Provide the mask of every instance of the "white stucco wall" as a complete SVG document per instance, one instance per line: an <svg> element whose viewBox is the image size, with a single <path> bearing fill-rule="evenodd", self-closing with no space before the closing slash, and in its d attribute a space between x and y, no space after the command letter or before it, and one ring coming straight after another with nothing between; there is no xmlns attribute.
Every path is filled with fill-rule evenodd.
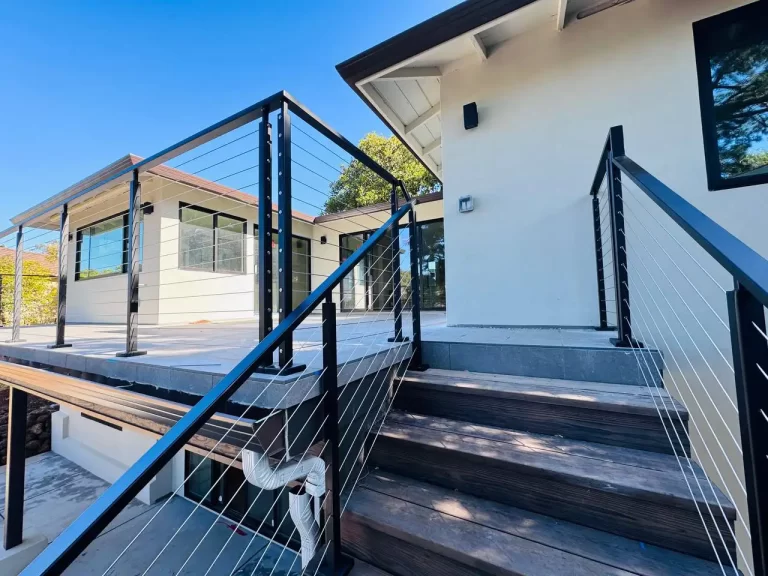
<svg viewBox="0 0 768 576"><path fill-rule="evenodd" d="M60 410L52 414L52 451L59 454L107 482L113 483L156 442L156 436L124 426L119 430L96 421L84 418L80 410L66 405L61 405ZM151 504L170 493L174 488L174 469L179 467L172 462L167 465L142 489L137 498L146 504ZM183 457L183 451L175 458Z"/></svg>
<svg viewBox="0 0 768 576"><path fill-rule="evenodd" d="M448 322L454 324L597 326L598 314L590 187L609 126L624 125L627 155L760 254L768 257L768 238L763 221L768 210L768 185L713 192L707 186L692 28L693 22L745 4L744 0L639 0L576 22L559 33L548 26L522 35L495 49L487 61L446 74L441 85L445 198ZM703 466L711 480L730 495L741 514L735 530L741 551L733 558L743 570L750 560L742 460L725 291L732 288L732 278L625 177L624 195L633 336L648 346L663 350L663 366L648 365L649 370L663 369L665 387L689 409L693 458ZM462 105L477 101L480 127L467 132L463 128ZM469 214L458 214L458 196L473 194L476 210Z"/></svg>
<svg viewBox="0 0 768 576"><path fill-rule="evenodd" d="M762 225L768 200L765 185L715 193L707 190L692 29L692 22L746 3L741 0L639 0L571 24L561 33L550 25L525 33L494 50L487 61L445 74L441 86L443 164L444 168L448 323L453 324L557 325L590 326L598 324L594 249L589 188L609 126L624 124L627 154L763 255L768 255L768 238ZM479 109L479 127L469 131L463 129L462 105L475 101ZM470 214L458 214L458 196L473 194L476 209Z"/></svg>

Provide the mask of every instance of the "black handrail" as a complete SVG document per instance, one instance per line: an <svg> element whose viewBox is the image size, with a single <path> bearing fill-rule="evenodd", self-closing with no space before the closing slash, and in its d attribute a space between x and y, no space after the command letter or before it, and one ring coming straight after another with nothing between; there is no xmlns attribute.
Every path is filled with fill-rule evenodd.
<svg viewBox="0 0 768 576"><path fill-rule="evenodd" d="M768 306L768 261L672 190L627 156L614 157L614 165L625 174L711 256L741 284L749 290L764 306Z"/></svg>
<svg viewBox="0 0 768 576"><path fill-rule="evenodd" d="M399 209L348 258L317 288L304 300L209 392L81 515L54 540L22 573L27 576L58 575L66 569L141 490L173 457L202 426L211 418L264 361L268 359L284 338L295 330L303 320L329 296L334 289L381 239L393 227L397 230L397 223L414 208L410 201Z"/></svg>
<svg viewBox="0 0 768 576"><path fill-rule="evenodd" d="M71 204L73 200L98 192L109 186L130 181L135 170L140 174L149 170L250 122L261 119L264 111L270 113L278 110L285 101L294 113L327 138L390 184L400 183L397 178L324 122L287 92L282 90L188 137L141 161L103 179L71 195L60 198L55 202L30 208L27 213L38 208L47 212L60 208L65 204ZM36 210L33 215L24 218L6 230L3 234L16 230L20 226L25 226L41 216Z"/></svg>
<svg viewBox="0 0 768 576"><path fill-rule="evenodd" d="M617 126L610 130L590 193L593 197L593 212L603 178L607 176L615 267L621 251L624 258L623 267L625 275L628 271L626 259L624 215L620 208L623 197L621 174L625 175L707 253L733 277L734 289L727 292L727 300L735 385L737 400L752 552L755 576L768 576L768 494L765 488L768 484L768 423L765 418L768 407L768 386L763 369L768 368L768 349L765 310L768 305L768 261L695 207L627 156L624 151L623 127ZM617 324L631 331L628 278L618 279L618 268L614 269L623 294L617 293ZM602 277L599 216L596 231L596 250L599 282ZM630 344L634 349L639 345L632 340L630 331Z"/></svg>

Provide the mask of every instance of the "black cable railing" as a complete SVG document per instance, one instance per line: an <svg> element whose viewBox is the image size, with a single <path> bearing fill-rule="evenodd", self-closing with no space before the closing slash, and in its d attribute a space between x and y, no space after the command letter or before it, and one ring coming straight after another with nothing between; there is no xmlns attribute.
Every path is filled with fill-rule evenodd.
<svg viewBox="0 0 768 576"><path fill-rule="evenodd" d="M617 345L631 349L644 383L649 391L703 525L711 549L707 557L718 562L724 575L742 573L757 576L768 575L768 497L764 492L768 482L768 342L764 310L768 303L768 261L625 155L623 127L611 128L591 190L596 244L600 328L608 328L607 299L615 298ZM726 512L726 503L736 507L735 519ZM607 225L600 225L600 211L607 212ZM661 386L668 388L675 401L661 393ZM707 474L696 474L696 465L701 465ZM680 404L688 412L684 417L679 411ZM614 253L609 263L605 251ZM616 278L613 284L606 283L608 277ZM603 246L608 235L610 247ZM690 458L684 447L690 445Z"/></svg>
<svg viewBox="0 0 768 576"><path fill-rule="evenodd" d="M78 265L84 261L81 228L69 235L69 207L77 205L76 222L103 222L124 202L128 215L108 226L114 237L105 237L87 257L94 279L112 274L111 263L117 253L129 278L128 291L104 284L91 304L95 318L115 319L114 307L127 304L125 357L140 354L141 332L151 338L157 331L145 325L162 302L167 316L185 317L201 308L208 314L232 314L257 312L258 334L245 335L241 326L194 327L213 339L232 330L250 350L231 370L26 569L25 574L60 574L77 559L160 470L183 449L237 393L237 418L227 430L216 424L216 438L169 495L137 529L130 542L103 566L105 574L139 552L143 564L138 573L177 572L209 562L204 573L248 574L271 562L291 573L344 573L351 565L340 549L340 517L368 456L369 438L384 418L406 369L421 366L418 232L414 204L401 182L283 91L145 160L132 159L131 166L82 190L51 210L61 210L60 223L47 223L44 233L56 237L75 241ZM341 236L350 231L347 221L313 222L293 210L293 203L321 210L334 178L355 162L390 188L390 211L350 210L366 221L367 240L343 259ZM168 532L157 533L169 513L178 514L178 498L212 458L222 463L219 477L212 480ZM349 312L335 313L342 281L362 262L376 290L359 295ZM99 334L78 340L76 326L65 327L66 293L55 345L88 346ZM9 249L37 236L40 218L24 222L7 238ZM179 204L179 222L156 221L149 240L146 216L171 204ZM185 545L201 511L211 514L177 566L172 551ZM23 498L23 466L15 466L9 489ZM254 261L258 281L245 288L235 285ZM410 256L409 286L401 286L400 264L403 251ZM222 517L238 523L224 543L217 531ZM248 439L237 424L254 411L259 414ZM253 535L245 549L236 547L231 538L244 529ZM301 228L310 225L324 230L322 238L301 236ZM192 244L184 246L174 230L187 225ZM22 519L17 509L4 521L21 531ZM90 200L105 191L115 200L108 207ZM257 296L257 302L240 310L237 298ZM219 267L216 277L188 273ZM312 252L300 253L295 239L313 246ZM263 494L271 494L272 506L261 510ZM327 490L316 485L320 476L328 478ZM214 495L226 489L226 498L213 502ZM287 470L308 472L288 479ZM24 328L24 336L47 337ZM228 438L237 432L237 443L228 445ZM181 217L186 205L196 209ZM249 393L238 391L247 381ZM159 273L180 271L172 277Z"/></svg>

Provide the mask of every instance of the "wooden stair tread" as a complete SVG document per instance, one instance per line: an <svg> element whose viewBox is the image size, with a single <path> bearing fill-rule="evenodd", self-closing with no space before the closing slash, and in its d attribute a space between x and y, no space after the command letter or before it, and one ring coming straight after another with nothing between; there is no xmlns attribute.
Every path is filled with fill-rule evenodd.
<svg viewBox="0 0 768 576"><path fill-rule="evenodd" d="M650 389L646 386L635 386L605 383L562 380L434 369L423 372L408 371L403 381L406 385L413 384L438 390L449 389L463 393L520 399L535 402L558 404L611 411L656 416L660 409L664 414L664 407L672 413L673 407L685 421L689 416L684 406L672 398L667 391L662 388Z"/></svg>
<svg viewBox="0 0 768 576"><path fill-rule="evenodd" d="M679 458L685 473L685 479L675 456L527 433L433 417L392 411L380 432L385 437L454 451L463 456L501 461L508 465L525 467L547 476L560 478L564 482L606 492L659 502L687 509L696 509L696 503L706 503L721 507L730 521L736 518L736 510L725 495L713 484L714 495L703 471L696 463L684 458ZM686 483L686 478L695 488L697 479L703 484L705 495L694 488L694 499Z"/></svg>
<svg viewBox="0 0 768 576"><path fill-rule="evenodd" d="M492 574L516 574L535 576L547 574L572 574L660 576L708 576L722 573L717 564L578 525L402 477L391 473L377 471L365 478L352 496L348 508L350 514L364 522L376 524L377 529L409 542L417 542L434 552Z"/></svg>

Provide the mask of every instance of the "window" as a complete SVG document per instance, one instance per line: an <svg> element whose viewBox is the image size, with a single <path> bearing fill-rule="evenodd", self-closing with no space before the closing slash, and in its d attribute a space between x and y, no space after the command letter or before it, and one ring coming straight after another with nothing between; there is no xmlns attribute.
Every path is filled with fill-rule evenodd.
<svg viewBox="0 0 768 576"><path fill-rule="evenodd" d="M696 53L702 121L709 188L715 190L764 183L768 183L768 2L757 2L696 23L693 28Z"/></svg>
<svg viewBox="0 0 768 576"><path fill-rule="evenodd" d="M391 239L389 235L385 235L378 244L371 248L365 258L341 281L341 311L391 309L393 305L390 245ZM445 248L443 219L419 223L420 282L422 310L444 310L446 306L445 275ZM407 227L401 227L400 234L401 302L407 308L411 306L410 297L410 261L409 232ZM340 236L340 262L342 263L374 233L372 231Z"/></svg>
<svg viewBox="0 0 768 576"><path fill-rule="evenodd" d="M78 280L126 273L128 268L128 241L129 237L128 222L128 213L126 212L91 224L85 227L78 229L76 239L76 262L75 279ZM143 214L139 232L139 262L143 260Z"/></svg>
<svg viewBox="0 0 768 576"><path fill-rule="evenodd" d="M309 239L293 235L292 242L293 292L292 296L294 309L311 293L311 248ZM277 230L273 229L272 240L272 305L273 312L279 310L278 271L278 247L277 243L278 235ZM254 224L254 254L259 255L258 226ZM256 272L255 277L255 310L259 310L259 298L258 276ZM258 255L255 262L258 267Z"/></svg>
<svg viewBox="0 0 768 576"><path fill-rule="evenodd" d="M179 268L216 272L245 273L245 251L246 221L237 217L221 214L202 208L180 203L179 217L180 227Z"/></svg>

